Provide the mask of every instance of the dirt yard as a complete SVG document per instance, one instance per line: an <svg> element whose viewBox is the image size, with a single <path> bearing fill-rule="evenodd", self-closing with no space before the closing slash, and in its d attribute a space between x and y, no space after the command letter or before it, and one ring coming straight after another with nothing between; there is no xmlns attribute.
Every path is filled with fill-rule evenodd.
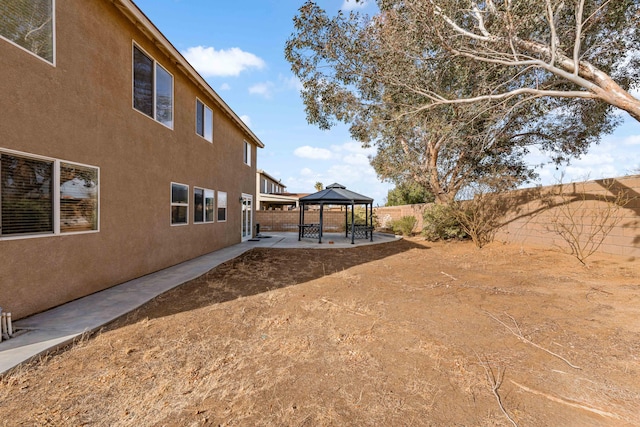
<svg viewBox="0 0 640 427"><path fill-rule="evenodd" d="M433 243L410 239L377 246L324 250L255 249L162 296L98 333L59 353L13 372L0 381L0 425L111 426L604 426L640 425L640 261L593 255L587 269L570 255L538 248L493 244L479 251L470 243Z"/></svg>

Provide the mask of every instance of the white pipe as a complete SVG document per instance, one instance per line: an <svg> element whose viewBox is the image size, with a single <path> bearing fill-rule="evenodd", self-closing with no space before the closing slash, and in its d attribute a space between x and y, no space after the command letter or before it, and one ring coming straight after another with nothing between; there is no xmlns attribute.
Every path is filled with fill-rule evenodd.
<svg viewBox="0 0 640 427"><path fill-rule="evenodd" d="M8 312L6 318L7 316L7 334L10 336L8 337L13 337L12 317L12 316L10 312Z"/></svg>
<svg viewBox="0 0 640 427"><path fill-rule="evenodd" d="M9 338L7 332L7 320L6 313L3 312L1 316L1 326L0 328L2 332L3 337L7 339Z"/></svg>

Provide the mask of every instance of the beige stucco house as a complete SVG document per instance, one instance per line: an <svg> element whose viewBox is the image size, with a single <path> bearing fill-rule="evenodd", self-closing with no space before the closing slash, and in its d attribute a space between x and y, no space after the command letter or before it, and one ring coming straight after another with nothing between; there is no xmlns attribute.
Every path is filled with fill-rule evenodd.
<svg viewBox="0 0 640 427"><path fill-rule="evenodd" d="M0 4L0 268L0 307L20 318L242 241L252 236L256 188L256 149L264 146L257 136L249 129L137 7L129 0L3 0Z"/></svg>
<svg viewBox="0 0 640 427"><path fill-rule="evenodd" d="M290 193L286 191L286 185L263 170L259 168L256 172L257 201L256 206L256 210L287 210L295 208L299 206L298 202L298 198L307 194L302 195L294 193Z"/></svg>

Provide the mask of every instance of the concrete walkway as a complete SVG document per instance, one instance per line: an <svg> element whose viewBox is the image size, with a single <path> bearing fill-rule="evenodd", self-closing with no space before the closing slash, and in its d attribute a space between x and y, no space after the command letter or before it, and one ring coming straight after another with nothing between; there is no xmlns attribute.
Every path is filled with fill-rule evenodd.
<svg viewBox="0 0 640 427"><path fill-rule="evenodd" d="M0 342L0 375L27 361L31 360L40 355L68 344L86 332L92 332L139 307L159 295L173 288L198 277L219 265L238 256L255 247L286 248L312 248L317 249L350 248L366 245L383 243L396 240L396 236L380 233L374 233L373 242L363 239L356 239L354 246L343 234L324 233L322 244L318 244L317 239L303 239L299 242L297 233L265 233L261 238L243 242L199 257L174 266L121 284L12 323L17 332L16 337Z"/></svg>

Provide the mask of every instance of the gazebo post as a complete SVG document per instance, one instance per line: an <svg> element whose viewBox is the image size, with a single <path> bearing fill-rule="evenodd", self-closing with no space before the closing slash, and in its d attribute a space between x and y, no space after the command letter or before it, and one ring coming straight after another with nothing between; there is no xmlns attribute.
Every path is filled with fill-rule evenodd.
<svg viewBox="0 0 640 427"><path fill-rule="evenodd" d="M323 224L323 208L324 204L322 203L320 203L320 211L319 218L320 222L319 231L319 244L323 243L322 242Z"/></svg>
<svg viewBox="0 0 640 427"><path fill-rule="evenodd" d="M345 238L349 237L348 236L348 214L349 212L348 205L345 205Z"/></svg>
<svg viewBox="0 0 640 427"><path fill-rule="evenodd" d="M354 203L352 203L351 206L351 231L352 239L351 244L354 244L355 242L355 218L354 207Z"/></svg>
<svg viewBox="0 0 640 427"><path fill-rule="evenodd" d="M299 220L299 224L298 241L300 241L302 236L303 229L302 225L304 224L304 201L300 206Z"/></svg>
<svg viewBox="0 0 640 427"><path fill-rule="evenodd" d="M370 225L371 229L370 234L370 241L373 242L373 230L374 226L373 221L373 207L372 203L369 204L370 208L370 216L369 214L370 221Z"/></svg>

